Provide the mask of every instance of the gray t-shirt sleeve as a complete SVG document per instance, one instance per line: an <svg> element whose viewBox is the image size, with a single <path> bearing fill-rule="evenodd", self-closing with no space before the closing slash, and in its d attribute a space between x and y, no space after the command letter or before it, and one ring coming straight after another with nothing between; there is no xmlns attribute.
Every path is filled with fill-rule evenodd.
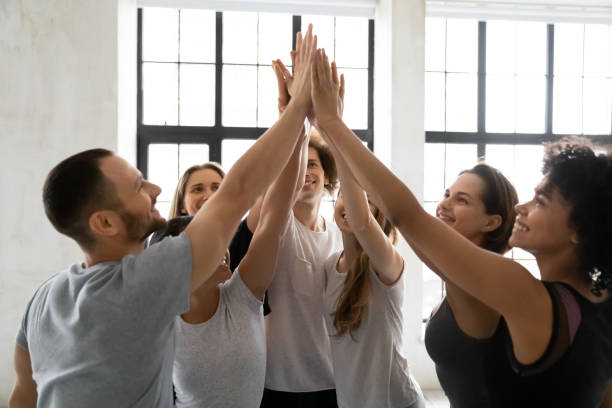
<svg viewBox="0 0 612 408"><path fill-rule="evenodd" d="M137 313L155 314L161 321L172 319L189 310L189 302L192 265L191 245L187 235L183 233L176 237L169 237L157 244L150 246L137 256L128 256L122 259L122 276L128 289L127 293L134 297L132 301L133 311Z"/></svg>
<svg viewBox="0 0 612 408"><path fill-rule="evenodd" d="M16 344L17 344L27 350L29 349L28 344L26 333L27 333L27 323L28 315L32 301L30 300L26 309L23 315L18 331L16 339Z"/></svg>
<svg viewBox="0 0 612 408"><path fill-rule="evenodd" d="M256 314L261 314L262 310L263 302L256 297L250 290L243 281L238 267L228 281L222 286L223 295L226 299L229 308L234 308L236 307L241 309L250 311Z"/></svg>

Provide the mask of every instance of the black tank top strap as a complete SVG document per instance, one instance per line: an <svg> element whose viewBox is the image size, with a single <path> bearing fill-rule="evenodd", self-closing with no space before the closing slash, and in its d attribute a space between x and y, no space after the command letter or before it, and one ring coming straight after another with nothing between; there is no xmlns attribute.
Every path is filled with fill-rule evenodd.
<svg viewBox="0 0 612 408"><path fill-rule="evenodd" d="M555 364L567 351L573 343L576 333L582 321L582 314L579 303L572 291L562 283L556 282L542 282L548 291L552 301L553 307L553 328L550 340L546 350L540 358L534 363L527 365L522 364L517 361L513 352L511 341L508 341L507 346L508 357L512 367L516 373L522 376L528 376L540 373L546 370Z"/></svg>

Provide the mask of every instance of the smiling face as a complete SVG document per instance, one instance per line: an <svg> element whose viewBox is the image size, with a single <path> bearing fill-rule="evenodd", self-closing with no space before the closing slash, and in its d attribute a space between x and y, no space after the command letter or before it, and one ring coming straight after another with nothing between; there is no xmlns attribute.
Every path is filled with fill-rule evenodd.
<svg viewBox="0 0 612 408"><path fill-rule="evenodd" d="M309 147L308 152L308 162L305 177L304 185L298 196L297 201L313 203L320 201L323 196L325 189L324 190L325 185L329 183L322 166L318 151L312 147Z"/></svg>
<svg viewBox="0 0 612 408"><path fill-rule="evenodd" d="M185 188L185 193L182 207L180 210L181 214L193 216L203 205L218 189L223 179L217 171L210 169L202 169L194 172L190 175Z"/></svg>
<svg viewBox="0 0 612 408"><path fill-rule="evenodd" d="M334 205L334 220L339 229L344 233L348 233L352 234L353 232L351 228L344 204L343 198L342 191L340 191ZM368 200L369 211L374 215L376 214L376 207Z"/></svg>
<svg viewBox="0 0 612 408"><path fill-rule="evenodd" d="M510 244L525 250L535 255L541 254L556 253L576 247L577 241L576 233L570 225L569 217L572 206L563 198L558 188L547 185L547 180L543 179L541 183L536 187L533 199L525 203L516 206L517 216L510 240Z"/></svg>
<svg viewBox="0 0 612 408"><path fill-rule="evenodd" d="M480 246L483 241L485 233L497 228L499 224L499 216L487 215L485 205L481 198L485 187L484 181L477 175L470 173L463 173L456 180L454 184L445 191L444 198L439 204L436 209L436 216L469 240Z"/></svg>
<svg viewBox="0 0 612 408"><path fill-rule="evenodd" d="M123 222L123 232L128 239L142 241L153 232L166 227L166 221L159 213L155 207L156 199L161 191L160 187L143 179L142 174L136 169L119 156L113 155L100 160L100 169L109 180L114 184L121 206L117 211Z"/></svg>

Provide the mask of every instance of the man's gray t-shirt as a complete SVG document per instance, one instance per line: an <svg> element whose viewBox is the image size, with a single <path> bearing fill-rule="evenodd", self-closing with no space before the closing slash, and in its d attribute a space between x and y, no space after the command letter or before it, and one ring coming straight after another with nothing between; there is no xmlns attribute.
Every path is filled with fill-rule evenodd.
<svg viewBox="0 0 612 408"><path fill-rule="evenodd" d="M39 288L28 305L17 338L17 344L28 350L38 393L38 406L64 408L79 407L168 407L172 405L172 385L171 376L175 347L174 328L176 316L188 310L192 262L190 242L184 233L177 237L169 238L137 255L127 255L119 262L104 262L86 269L76 264L52 277Z"/></svg>

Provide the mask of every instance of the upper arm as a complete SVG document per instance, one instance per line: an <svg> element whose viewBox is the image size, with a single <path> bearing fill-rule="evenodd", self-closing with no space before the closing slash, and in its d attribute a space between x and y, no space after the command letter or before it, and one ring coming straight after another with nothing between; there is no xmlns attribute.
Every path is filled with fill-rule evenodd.
<svg viewBox="0 0 612 408"><path fill-rule="evenodd" d="M34 408L37 404L37 395L36 384L32 376L32 370L30 356L28 350L16 344L14 352L14 365L16 373L16 382L9 399L9 408Z"/></svg>
<svg viewBox="0 0 612 408"><path fill-rule="evenodd" d="M364 228L354 232L360 244L369 257L371 265L376 272L383 283L390 285L396 282L402 273L404 261L390 240L385 234L374 217L370 213L369 221Z"/></svg>
<svg viewBox="0 0 612 408"><path fill-rule="evenodd" d="M185 231L189 238L192 251L192 263L191 288L192 292L208 279L214 272L221 261L237 228L243 214L243 204L235 202L240 199L223 190L223 182L218 192L211 197L198 212Z"/></svg>

